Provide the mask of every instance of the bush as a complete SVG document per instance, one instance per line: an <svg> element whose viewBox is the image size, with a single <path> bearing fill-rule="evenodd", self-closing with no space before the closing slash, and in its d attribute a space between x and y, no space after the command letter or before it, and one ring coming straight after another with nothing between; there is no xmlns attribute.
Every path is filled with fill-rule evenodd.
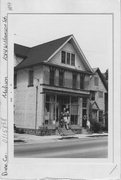
<svg viewBox="0 0 121 180"><path fill-rule="evenodd" d="M94 133L98 133L102 131L103 129L103 127L101 123L94 120L94 121L91 122L91 129Z"/></svg>

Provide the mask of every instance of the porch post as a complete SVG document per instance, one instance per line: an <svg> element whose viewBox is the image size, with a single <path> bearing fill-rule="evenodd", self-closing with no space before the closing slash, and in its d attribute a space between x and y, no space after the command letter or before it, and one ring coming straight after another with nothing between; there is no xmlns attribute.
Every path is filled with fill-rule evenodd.
<svg viewBox="0 0 121 180"><path fill-rule="evenodd" d="M78 125L82 126L82 98L79 97L78 100L79 105L78 108Z"/></svg>
<svg viewBox="0 0 121 180"><path fill-rule="evenodd" d="M90 122L89 115L89 107L90 101L91 100L87 99L87 120L89 120Z"/></svg>
<svg viewBox="0 0 121 180"><path fill-rule="evenodd" d="M45 94L42 92L41 92L39 97L38 108L39 109L38 114L39 112L38 117L38 127L43 125L44 121L44 116L45 102Z"/></svg>

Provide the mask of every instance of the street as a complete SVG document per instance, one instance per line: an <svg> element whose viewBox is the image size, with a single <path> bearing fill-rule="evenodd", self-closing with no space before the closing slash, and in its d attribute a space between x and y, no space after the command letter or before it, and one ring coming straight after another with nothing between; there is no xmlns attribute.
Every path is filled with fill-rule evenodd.
<svg viewBox="0 0 121 180"><path fill-rule="evenodd" d="M72 138L58 139L53 142L28 144L24 143L15 145L14 147L15 149L14 153L15 157L20 158L63 158L107 158L108 156L108 140L107 136L103 136L101 137L96 137L78 138Z"/></svg>

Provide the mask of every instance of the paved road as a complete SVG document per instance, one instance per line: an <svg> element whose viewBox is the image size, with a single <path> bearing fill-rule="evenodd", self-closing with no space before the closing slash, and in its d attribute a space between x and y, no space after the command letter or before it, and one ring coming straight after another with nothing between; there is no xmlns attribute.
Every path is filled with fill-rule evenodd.
<svg viewBox="0 0 121 180"><path fill-rule="evenodd" d="M108 146L107 137L90 137L88 138L79 139L77 138L67 139L59 140L55 140L55 142L39 143L29 144L25 144L15 145L15 157L34 158L107 158L108 154Z"/></svg>

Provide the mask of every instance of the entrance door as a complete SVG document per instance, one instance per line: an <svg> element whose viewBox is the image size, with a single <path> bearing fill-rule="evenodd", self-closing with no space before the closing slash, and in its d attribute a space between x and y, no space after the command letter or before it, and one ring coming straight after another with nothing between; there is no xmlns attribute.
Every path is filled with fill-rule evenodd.
<svg viewBox="0 0 121 180"><path fill-rule="evenodd" d="M64 112L64 108L69 108L70 106L69 98L71 98L69 96L61 95L57 95L57 99L56 110L56 119L59 119L61 112Z"/></svg>

